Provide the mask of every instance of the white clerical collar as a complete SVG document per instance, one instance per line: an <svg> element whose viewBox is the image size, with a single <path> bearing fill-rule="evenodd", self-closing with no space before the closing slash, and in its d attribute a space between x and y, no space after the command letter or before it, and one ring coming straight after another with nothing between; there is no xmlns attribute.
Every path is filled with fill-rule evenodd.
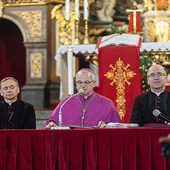
<svg viewBox="0 0 170 170"><path fill-rule="evenodd" d="M17 101L17 99L11 102L5 101L7 103L11 106L12 104L13 103Z"/></svg>
<svg viewBox="0 0 170 170"><path fill-rule="evenodd" d="M164 91L160 92L156 92L152 91L154 93L158 96Z"/></svg>
<svg viewBox="0 0 170 170"><path fill-rule="evenodd" d="M86 99L94 92L91 92L88 96L84 96L83 95L84 99Z"/></svg>

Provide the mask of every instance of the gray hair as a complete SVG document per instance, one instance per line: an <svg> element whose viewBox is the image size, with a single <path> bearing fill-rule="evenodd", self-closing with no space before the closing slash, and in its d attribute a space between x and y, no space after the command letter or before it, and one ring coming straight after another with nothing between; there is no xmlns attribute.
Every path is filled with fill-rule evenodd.
<svg viewBox="0 0 170 170"><path fill-rule="evenodd" d="M19 88L19 83L15 78L11 77L7 77L3 79L2 79L0 83L0 90L1 88L2 83L8 80L13 80Z"/></svg>
<svg viewBox="0 0 170 170"><path fill-rule="evenodd" d="M82 69L78 71L76 75L76 79L77 81L77 77L82 74L87 73L91 75L93 81L94 80L95 81L96 80L95 76L93 72L85 69Z"/></svg>

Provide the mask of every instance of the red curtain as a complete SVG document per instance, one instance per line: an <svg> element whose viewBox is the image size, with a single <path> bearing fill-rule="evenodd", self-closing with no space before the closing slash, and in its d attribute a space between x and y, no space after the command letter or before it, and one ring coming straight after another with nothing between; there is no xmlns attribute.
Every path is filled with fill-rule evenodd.
<svg viewBox="0 0 170 170"><path fill-rule="evenodd" d="M167 159L161 156L161 148L158 141L160 137L167 136L170 132L170 128L127 128L121 129L116 128L112 129L90 129L68 130L0 130L0 169L5 170L170 170L170 159Z"/></svg>
<svg viewBox="0 0 170 170"><path fill-rule="evenodd" d="M0 80L6 77L11 76L15 78L19 81L20 87L21 87L25 84L26 78L26 52L25 48L23 44L23 38L21 33L19 29L16 25L9 21L4 19L0 19L0 69L1 67L0 76Z"/></svg>
<svg viewBox="0 0 170 170"><path fill-rule="evenodd" d="M141 88L141 76L139 68L139 48L135 46L108 46L99 49L99 85L98 92L103 95L111 99L115 105L123 122L127 122L126 123L130 121L132 107L134 100L135 96L141 93L142 93Z"/></svg>

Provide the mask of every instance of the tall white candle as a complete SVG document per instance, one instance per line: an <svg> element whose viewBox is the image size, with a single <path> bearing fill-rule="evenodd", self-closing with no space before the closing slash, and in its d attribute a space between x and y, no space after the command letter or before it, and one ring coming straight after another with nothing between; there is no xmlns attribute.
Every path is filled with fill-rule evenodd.
<svg viewBox="0 0 170 170"><path fill-rule="evenodd" d="M68 94L70 95L74 94L73 79L73 56L72 47L70 46L68 46L67 54L67 58L68 70Z"/></svg>
<svg viewBox="0 0 170 170"><path fill-rule="evenodd" d="M137 28L136 27L136 18L137 20L136 15L136 11L133 11L133 27L136 31Z"/></svg>
<svg viewBox="0 0 170 170"><path fill-rule="evenodd" d="M69 20L69 10L70 0L65 0L65 20Z"/></svg>
<svg viewBox="0 0 170 170"><path fill-rule="evenodd" d="M84 19L88 19L89 14L88 13L88 0L84 0Z"/></svg>
<svg viewBox="0 0 170 170"><path fill-rule="evenodd" d="M75 0L75 19L78 20L79 18L79 0Z"/></svg>

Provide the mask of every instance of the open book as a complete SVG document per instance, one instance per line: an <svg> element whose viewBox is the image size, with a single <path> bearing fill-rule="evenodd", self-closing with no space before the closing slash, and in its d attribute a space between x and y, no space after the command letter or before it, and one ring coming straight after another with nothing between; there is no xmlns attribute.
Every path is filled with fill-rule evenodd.
<svg viewBox="0 0 170 170"><path fill-rule="evenodd" d="M120 45L127 46L136 46L140 47L143 39L140 35L136 34L113 34L111 35L100 37L96 46L98 48L104 47L107 46L122 46Z"/></svg>

